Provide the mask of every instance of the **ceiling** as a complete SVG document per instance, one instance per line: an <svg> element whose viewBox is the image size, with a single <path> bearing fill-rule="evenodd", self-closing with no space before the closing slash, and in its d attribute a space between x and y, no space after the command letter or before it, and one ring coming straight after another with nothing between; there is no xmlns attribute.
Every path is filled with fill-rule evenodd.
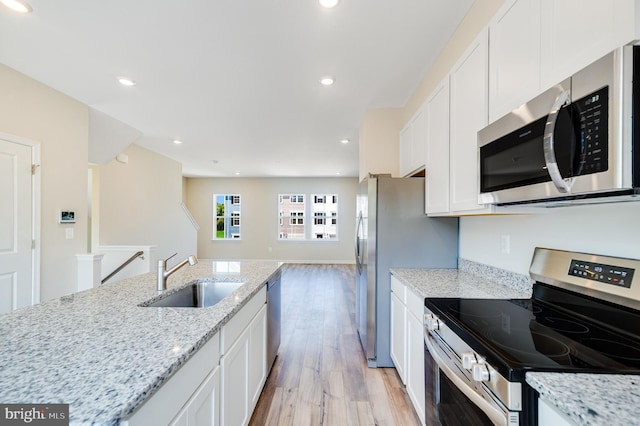
<svg viewBox="0 0 640 426"><path fill-rule="evenodd" d="M134 143L183 163L184 176L358 176L358 131L365 109L384 107L403 107L474 0L342 0L334 9L325 9L315 0L29 0L34 12L21 16L0 5L0 62L84 103L140 132ZM319 83L320 77L332 75L336 82L327 88ZM126 76L137 83L132 87L121 86L116 79ZM175 146L174 138L184 142Z"/></svg>

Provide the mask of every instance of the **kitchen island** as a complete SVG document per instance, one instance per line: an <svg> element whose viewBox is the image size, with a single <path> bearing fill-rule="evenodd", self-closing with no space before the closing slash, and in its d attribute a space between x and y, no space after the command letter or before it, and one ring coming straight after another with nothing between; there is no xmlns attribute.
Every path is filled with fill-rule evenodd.
<svg viewBox="0 0 640 426"><path fill-rule="evenodd" d="M247 303L279 270L281 263L266 261L226 261L202 260L197 265L183 268L168 278L168 292L196 279L213 279L245 282L243 286L214 306L207 308L165 308L143 307L138 305L158 297L155 271L25 308L0 316L0 402L33 404L70 403L70 424L117 424L130 415L146 401Z"/></svg>

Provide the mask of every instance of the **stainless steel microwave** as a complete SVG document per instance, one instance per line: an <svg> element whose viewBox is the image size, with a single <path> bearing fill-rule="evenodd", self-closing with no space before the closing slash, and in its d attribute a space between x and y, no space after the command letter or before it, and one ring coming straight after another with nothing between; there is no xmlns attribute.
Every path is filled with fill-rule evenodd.
<svg viewBox="0 0 640 426"><path fill-rule="evenodd" d="M612 52L531 100L478 132L479 186L479 202L500 205L535 203L553 206L569 203L587 203L640 200L640 147L633 135L640 135L640 63L640 46L626 46Z"/></svg>

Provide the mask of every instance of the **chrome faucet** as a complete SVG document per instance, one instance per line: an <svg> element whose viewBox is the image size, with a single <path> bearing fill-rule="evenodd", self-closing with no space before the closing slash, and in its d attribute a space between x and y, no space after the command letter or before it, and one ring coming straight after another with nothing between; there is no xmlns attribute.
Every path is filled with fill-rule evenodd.
<svg viewBox="0 0 640 426"><path fill-rule="evenodd" d="M160 292L166 290L167 282L168 277L179 269L184 266L188 263L192 266L198 263L198 258L194 255L189 256L189 257L173 267L166 271L167 261L177 255L177 253L175 253L166 259L158 261L157 276L157 291Z"/></svg>

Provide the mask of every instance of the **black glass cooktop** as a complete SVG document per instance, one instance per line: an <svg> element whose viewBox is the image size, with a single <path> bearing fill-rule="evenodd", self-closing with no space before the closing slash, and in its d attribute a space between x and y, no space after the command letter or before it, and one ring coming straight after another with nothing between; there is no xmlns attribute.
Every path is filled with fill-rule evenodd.
<svg viewBox="0 0 640 426"><path fill-rule="evenodd" d="M557 306L538 299L514 300L440 298L426 298L425 305L479 354L486 357L488 362L506 376L521 376L526 370L549 371L621 372L640 374L640 340L633 329L638 321L637 313L619 311L605 304L598 307L590 306L592 302L587 300L577 302L569 299L562 293L552 294L561 301ZM587 306L574 307L584 302ZM585 312L591 313L595 317L589 317ZM628 323L630 330L624 326ZM567 308L575 309L575 313Z"/></svg>

